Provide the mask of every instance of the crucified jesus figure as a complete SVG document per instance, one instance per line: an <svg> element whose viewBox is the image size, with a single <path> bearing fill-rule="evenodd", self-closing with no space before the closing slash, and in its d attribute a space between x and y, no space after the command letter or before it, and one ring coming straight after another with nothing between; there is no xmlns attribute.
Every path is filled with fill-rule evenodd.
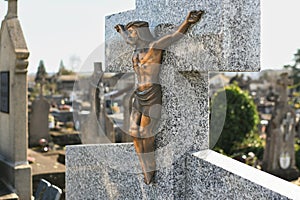
<svg viewBox="0 0 300 200"><path fill-rule="evenodd" d="M154 38L149 29L149 24L144 21L134 21L127 24L126 26L119 24L115 26L116 31L121 34L124 40L130 45L135 47L132 58L133 68L137 76L138 83L134 94L134 98L130 120L130 126L129 133L133 138L135 149L138 155L144 176L144 180L146 184L150 184L154 175L156 169L156 165L154 152L155 130L154 130L160 119L161 114L162 96L161 86L159 82L159 74L161 69L163 52L166 48L184 36L190 26L199 21L204 11L190 11L185 19L178 28L171 33L159 38Z"/></svg>

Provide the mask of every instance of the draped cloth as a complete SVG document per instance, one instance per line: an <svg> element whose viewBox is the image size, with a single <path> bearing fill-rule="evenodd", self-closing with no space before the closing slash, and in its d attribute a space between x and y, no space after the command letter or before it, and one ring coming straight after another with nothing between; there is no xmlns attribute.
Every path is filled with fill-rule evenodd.
<svg viewBox="0 0 300 200"><path fill-rule="evenodd" d="M135 98L133 104L133 108L142 114L148 117L159 120L160 118L161 113L162 97L161 85L159 84L153 84L148 88L142 91L138 89L135 90L134 95Z"/></svg>

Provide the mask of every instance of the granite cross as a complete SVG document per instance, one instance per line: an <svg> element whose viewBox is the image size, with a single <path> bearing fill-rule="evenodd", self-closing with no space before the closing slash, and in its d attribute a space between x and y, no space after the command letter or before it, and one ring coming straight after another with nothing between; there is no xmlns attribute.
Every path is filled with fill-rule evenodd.
<svg viewBox="0 0 300 200"><path fill-rule="evenodd" d="M166 49L160 73L160 83L162 87L162 115L156 139L155 155L156 159L156 172L153 183L149 185L143 184L143 176L135 173L141 173L141 168L132 144L100 145L93 152L87 153L89 147L75 148L69 148L67 153L74 164L81 159L80 155L90 155L92 162L102 163L100 171L102 182L97 180L101 184L97 184L97 188L101 187L102 191L110 191L102 195L121 199L125 199L132 195L136 198L141 196L157 199L184 199L186 184L185 179L187 154L208 149L209 143L208 78L208 71L258 71L260 64L260 0L243 1L239 0L192 0L188 1L176 0L137 0L135 10L112 15L106 17L105 56L105 72L133 72L131 58L133 50L123 41L114 28L117 24L126 24L132 21L147 21L152 31L162 36L168 27L180 24L188 12L192 10L204 10L205 13L200 23L195 24L182 39ZM71 173L75 166L70 165L68 177L69 185L75 185L78 180L76 173ZM81 195L76 192L76 188L69 189L72 196Z"/></svg>
<svg viewBox="0 0 300 200"><path fill-rule="evenodd" d="M164 58L160 76L160 82L163 88L163 105L164 111L161 124L161 129L160 133L156 135L156 142L157 146L156 155L159 163L163 163L166 155L165 149L169 149L167 155L171 153L170 157L178 157L172 161L176 160L186 152L200 150L208 148L208 100L207 92L208 88L207 71L254 71L259 70L259 32L259 15L258 11L253 12L259 4L258 2L244 3L240 1L191 1L187 2L178 0L168 1L155 0L149 1L136 0L136 10L118 14L107 17L106 24L106 69L113 72L120 71L132 71L131 57L132 51L124 42L122 42L113 29L116 24L125 24L131 21L141 20L148 21L151 27L158 27L165 24L179 24L188 11L193 10L205 10L206 13L200 23L191 28L185 37L167 49ZM242 8L247 6L247 10ZM254 9L249 11L249 7ZM160 154L165 155L160 158ZM200 131L205 134L199 134Z"/></svg>
<svg viewBox="0 0 300 200"><path fill-rule="evenodd" d="M132 66L137 77L137 82L133 96L134 100L132 104L132 109L130 119L130 128L126 133L132 136L135 148L140 161L146 184L150 184L156 169L156 164L154 152L155 136L157 133L156 126L159 121L161 113L161 87L159 77L163 59L163 55L166 49L171 45L182 38L191 26L199 21L204 12L202 11L190 11L180 25L168 34L158 38L154 37L150 32L148 22L142 21L138 21L130 22L126 25L119 24L115 26L116 31L119 32L126 43L134 47L134 52L132 58Z"/></svg>
<svg viewBox="0 0 300 200"><path fill-rule="evenodd" d="M160 80L163 90L163 99L164 119L162 116L161 130L156 136L156 142L157 146L156 154L159 163L163 163L164 158L159 156L165 147L175 157L184 153L208 148L208 98L207 91L208 86L207 73L211 71L259 71L259 23L257 23L260 15L256 9L259 4L257 1L251 2L251 6L247 3L241 3L241 1L181 1L177 0L167 1L157 0L147 1L137 0L136 5L136 10L108 16L106 22L106 70L112 72L118 71L125 72L132 71L131 57L133 50L128 47L115 32L114 27L118 24L126 24L131 21L147 21L156 33L160 27L159 32L166 32L163 25L169 25L180 24L187 13L192 10L204 10L205 13L200 22L196 24L190 29L185 37L166 49L165 57L162 64ZM165 145L171 141L175 143L171 145ZM199 132L204 132L204 134L199 134ZM249 7L253 9L249 11Z"/></svg>

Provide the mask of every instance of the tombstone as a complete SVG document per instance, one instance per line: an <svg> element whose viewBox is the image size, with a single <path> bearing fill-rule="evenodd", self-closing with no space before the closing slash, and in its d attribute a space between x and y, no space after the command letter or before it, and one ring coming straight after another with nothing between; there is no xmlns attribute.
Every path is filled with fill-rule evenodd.
<svg viewBox="0 0 300 200"><path fill-rule="evenodd" d="M258 199L268 195L269 199L276 198L286 199L300 194L300 190L291 184L226 157L209 150L208 133L208 71L250 71L259 70L260 45L260 2L256 0L249 2L237 0L231 1L209 1L149 0L136 0L136 10L108 16L106 20L106 70L113 72L132 72L131 56L132 51L115 32L114 28L115 24L125 24L131 21L139 20L148 21L151 27L162 27L167 23L178 24L182 21L188 12L192 10L204 10L205 14L202 20L190 29L186 36L169 48L165 53L160 75L160 82L162 86L163 96L162 114L159 131L156 135L156 149L155 153L157 168L153 183L145 185L137 156L132 143L101 145L68 146L66 152L66 195L68 199L208 199L241 199ZM279 188L271 184L275 182L287 187ZM298 192L284 191L284 188L292 189ZM265 180L258 180L263 176ZM256 176L251 176L254 172ZM163 27L161 31L165 31Z"/></svg>
<svg viewBox="0 0 300 200"><path fill-rule="evenodd" d="M267 132L266 147L264 152L263 163L263 170L290 181L298 179L299 175L299 172L295 165L296 161L295 159L294 140L296 133L295 129L296 125L296 116L294 110L288 104L287 87L293 83L288 78L288 73L282 73L276 84L279 95L275 104L274 112L272 113L272 117L268 127L267 128Z"/></svg>
<svg viewBox="0 0 300 200"><path fill-rule="evenodd" d="M49 129L49 113L50 105L47 100L40 96L40 98L35 100L34 101L32 105L30 120L29 139L29 146L31 147L40 145L39 141L41 140L39 139L46 139L48 142L50 138Z"/></svg>
<svg viewBox="0 0 300 200"><path fill-rule="evenodd" d="M27 122L27 71L29 51L28 51L19 20L17 14L17 0L8 0L8 11L4 20L2 21L0 37L0 68L1 78L0 91L1 95L0 100L1 104L0 117L0 139L1 143L0 148L0 169L1 173L0 178L7 186L9 188L18 195L19 199L31 199L32 190L31 189L31 168L27 161L27 156L28 138L27 131L28 127Z"/></svg>

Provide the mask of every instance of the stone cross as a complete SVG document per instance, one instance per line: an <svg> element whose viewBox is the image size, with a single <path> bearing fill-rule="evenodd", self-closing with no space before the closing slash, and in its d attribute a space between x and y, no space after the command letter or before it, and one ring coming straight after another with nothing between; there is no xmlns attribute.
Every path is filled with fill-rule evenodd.
<svg viewBox="0 0 300 200"><path fill-rule="evenodd" d="M287 96L288 91L287 88L293 84L293 80L289 78L287 73L283 73L280 75L280 79L277 82L277 88L280 94L279 102L284 103L282 104L286 104L288 101L288 94Z"/></svg>
<svg viewBox="0 0 300 200"><path fill-rule="evenodd" d="M208 148L208 71L259 71L259 31L259 2L243 3L239 1L187 1L172 0L168 1L154 0L149 1L137 0L135 10L106 17L106 70L112 72L129 72L133 71L131 56L133 51L114 30L114 26L118 24L126 24L131 21L147 21L152 31L160 36L167 32L166 26L180 24L190 10L204 10L205 12L200 21L190 28L185 37L166 49L160 73L160 80L163 90L163 109L160 130L156 136L158 164L161 158L161 165L165 166L164 159L159 157L166 154L173 157L171 163L178 159L185 153L192 151L196 151ZM168 153L164 152L167 148Z"/></svg>
<svg viewBox="0 0 300 200"><path fill-rule="evenodd" d="M245 1L235 0L211 0L205 1L193 0L189 1L175 0L137 0L135 10L112 15L106 17L106 53L105 57L106 71L111 72L133 72L131 57L133 50L125 43L114 29L116 24L126 24L131 21L141 20L149 22L150 28L160 36L167 32L166 27L171 27L176 24L180 24L190 10L204 10L205 12L200 22L191 27L188 32L182 39L166 49L160 73L160 83L162 87L162 114L160 126L156 135L156 149L155 153L157 169L153 184L148 186L143 183L143 178L137 157L132 144L123 144L92 147L93 153L88 147L76 148L71 147L67 148L68 172L67 183L68 198L84 198L75 186L78 181L78 166L85 168L85 173L93 172L91 166L83 167L80 160L84 155L93 159L87 162L101 163L97 172L101 174L101 184L95 185L94 190L101 188L102 193L96 198L124 199L128 198L161 199L183 199L188 197L186 191L187 187L185 178L187 157L190 153L208 149L209 145L208 136L209 121L208 102L208 71L258 71L260 64L260 0ZM84 179L94 181L95 173L92 177L88 175ZM96 197L90 195L91 199Z"/></svg>
<svg viewBox="0 0 300 200"><path fill-rule="evenodd" d="M6 17L6 19L14 18L17 17L17 11L18 11L17 7L18 9L17 4L17 0L5 0L8 1L8 9Z"/></svg>

